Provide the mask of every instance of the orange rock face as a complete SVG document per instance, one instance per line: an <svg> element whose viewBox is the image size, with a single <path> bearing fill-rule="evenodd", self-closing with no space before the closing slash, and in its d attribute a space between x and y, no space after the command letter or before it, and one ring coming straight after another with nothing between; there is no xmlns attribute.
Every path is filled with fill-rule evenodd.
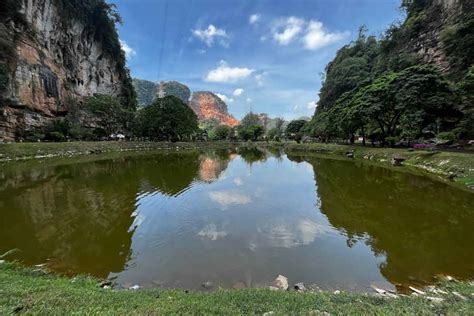
<svg viewBox="0 0 474 316"><path fill-rule="evenodd" d="M194 92L191 101L190 106L198 116L199 120L216 119L221 123L233 127L237 126L240 122L228 113L227 105L216 95L210 92Z"/></svg>

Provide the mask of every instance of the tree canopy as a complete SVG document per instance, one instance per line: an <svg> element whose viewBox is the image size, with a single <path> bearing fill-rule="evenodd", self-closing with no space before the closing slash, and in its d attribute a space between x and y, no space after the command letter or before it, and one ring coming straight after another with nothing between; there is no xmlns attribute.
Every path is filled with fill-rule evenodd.
<svg viewBox="0 0 474 316"><path fill-rule="evenodd" d="M134 129L137 136L147 137L152 139L174 141L189 139L199 130L197 117L193 110L178 98L173 96L167 96L163 98L157 99L149 106L138 111L134 124Z"/></svg>

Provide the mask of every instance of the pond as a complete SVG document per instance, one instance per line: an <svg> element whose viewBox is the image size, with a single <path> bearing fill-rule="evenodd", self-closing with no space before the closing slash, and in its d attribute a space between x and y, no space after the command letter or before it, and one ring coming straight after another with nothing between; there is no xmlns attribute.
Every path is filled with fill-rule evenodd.
<svg viewBox="0 0 474 316"><path fill-rule="evenodd" d="M315 284L324 289L366 290L371 286L388 287L430 284L438 274L448 274L461 279L474 277L474 194L450 186L424 177L354 161L287 155L277 150L250 148L231 148L223 150L156 153L78 163L34 165L27 168L3 168L0 174L0 254L16 247L15 258L29 265L46 263L52 270L68 274L87 273L98 277L114 279L118 287L130 286L199 289L204 282L212 282L215 287L265 287L279 274L287 276L291 283Z"/></svg>

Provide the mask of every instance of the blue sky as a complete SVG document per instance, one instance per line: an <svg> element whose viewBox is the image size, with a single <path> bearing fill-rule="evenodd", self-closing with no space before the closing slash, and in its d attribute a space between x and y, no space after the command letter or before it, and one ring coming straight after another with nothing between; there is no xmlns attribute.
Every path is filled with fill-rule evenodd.
<svg viewBox="0 0 474 316"><path fill-rule="evenodd" d="M380 35L392 22L402 19L398 0L173 0L114 0L124 21L123 25L119 27L120 36L128 56L128 64L134 77L153 81L176 80L189 86L192 91L209 90L222 95L229 107L229 112L239 119L249 111L268 113L272 117L280 116L289 119L312 115L321 83L321 74L338 49L355 38L359 27L364 24L369 28L369 34Z"/></svg>

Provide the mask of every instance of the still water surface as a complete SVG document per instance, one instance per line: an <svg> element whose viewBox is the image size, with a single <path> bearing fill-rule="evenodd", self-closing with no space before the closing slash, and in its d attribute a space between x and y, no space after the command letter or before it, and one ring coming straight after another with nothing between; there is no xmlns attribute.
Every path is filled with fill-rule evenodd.
<svg viewBox="0 0 474 316"><path fill-rule="evenodd" d="M46 263L52 268L63 273L88 273L100 277L114 278L119 286L200 288L203 282L212 281L214 286L231 287L237 284L255 287L267 285L280 273L295 283L301 281L328 289L365 290L371 285L390 287L402 285L431 283L436 274L448 274L460 278L474 278L474 195L426 178L351 161L316 158L303 158L265 150L237 148L226 150L186 153L176 152L53 166L42 166L0 171L0 254L14 248L22 250L14 256L28 264Z"/></svg>

